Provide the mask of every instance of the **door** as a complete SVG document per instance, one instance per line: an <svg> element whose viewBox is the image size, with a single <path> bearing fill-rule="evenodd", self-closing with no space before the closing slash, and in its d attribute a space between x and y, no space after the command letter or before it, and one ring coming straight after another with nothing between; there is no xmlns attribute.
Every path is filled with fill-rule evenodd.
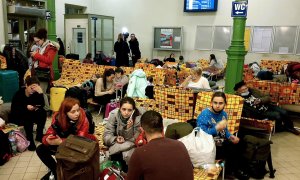
<svg viewBox="0 0 300 180"><path fill-rule="evenodd" d="M73 49L72 47L74 53L79 54L79 56L80 60L84 59L86 54L86 28L73 28L72 39Z"/></svg>

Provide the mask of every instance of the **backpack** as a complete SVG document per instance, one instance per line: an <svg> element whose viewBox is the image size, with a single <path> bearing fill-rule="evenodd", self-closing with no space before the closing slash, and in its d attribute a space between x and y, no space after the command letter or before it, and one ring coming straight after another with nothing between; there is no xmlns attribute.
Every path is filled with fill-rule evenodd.
<svg viewBox="0 0 300 180"><path fill-rule="evenodd" d="M7 134L5 134L1 129L0 131L0 148L1 146L0 151L0 166L1 166L7 162L12 156L12 150L10 142L9 142Z"/></svg>
<svg viewBox="0 0 300 180"><path fill-rule="evenodd" d="M15 130L14 133L16 141L17 151L19 152L23 152L27 149L30 144L30 143L21 131L17 130Z"/></svg>
<svg viewBox="0 0 300 180"><path fill-rule="evenodd" d="M99 155L99 145L97 142L81 136L69 135L67 139L60 144L55 155L57 162L57 176L58 180L98 180L100 172Z"/></svg>
<svg viewBox="0 0 300 180"><path fill-rule="evenodd" d="M271 155L271 149L270 144L272 144L272 142L266 139L258 138L254 136L248 135L247 135L243 138L244 142L244 150L242 154L242 155L245 160L246 161L242 161L247 163L248 164L244 164L244 168L247 170L249 175L254 178L259 179L263 179L264 177L268 172L265 167L266 163L268 159ZM273 168L269 167L271 172L272 170L273 172Z"/></svg>

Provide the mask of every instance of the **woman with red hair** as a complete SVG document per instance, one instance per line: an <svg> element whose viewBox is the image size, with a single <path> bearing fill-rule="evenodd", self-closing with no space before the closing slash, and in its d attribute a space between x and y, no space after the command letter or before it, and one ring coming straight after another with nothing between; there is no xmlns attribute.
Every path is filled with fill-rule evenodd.
<svg viewBox="0 0 300 180"><path fill-rule="evenodd" d="M58 145L59 145L71 134L90 138L94 140L97 139L93 135L89 135L88 132L89 128L89 124L86 116L84 110L80 108L80 104L78 100L73 98L65 98L60 107L59 111L53 115L52 122L51 126L48 129L42 140L42 145L38 146L36 150L37 154L41 160L51 171L45 175L42 179L48 179L52 171L56 180L56 162L52 156L56 153Z"/></svg>

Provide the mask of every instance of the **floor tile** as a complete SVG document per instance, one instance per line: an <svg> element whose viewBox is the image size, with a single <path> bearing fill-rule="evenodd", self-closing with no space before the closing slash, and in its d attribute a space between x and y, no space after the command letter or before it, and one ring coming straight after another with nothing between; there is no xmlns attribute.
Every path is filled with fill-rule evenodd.
<svg viewBox="0 0 300 180"><path fill-rule="evenodd" d="M10 174L8 175L0 175L0 179L3 180L8 180L10 176Z"/></svg>
<svg viewBox="0 0 300 180"><path fill-rule="evenodd" d="M22 180L24 176L24 173L20 173L22 174L12 174L9 178L9 180Z"/></svg>
<svg viewBox="0 0 300 180"><path fill-rule="evenodd" d="M18 161L19 162L29 162L31 159L31 157L20 157Z"/></svg>
<svg viewBox="0 0 300 180"><path fill-rule="evenodd" d="M13 172L14 168L15 167L7 167L9 168L4 168L0 169L0 175L9 175Z"/></svg>
<svg viewBox="0 0 300 180"><path fill-rule="evenodd" d="M31 173L38 173L40 168L41 167L29 167L31 166L27 167L26 172Z"/></svg>
<svg viewBox="0 0 300 180"><path fill-rule="evenodd" d="M38 173L37 172L33 173L28 173L28 172L24 175L23 180L30 180L37 179Z"/></svg>
<svg viewBox="0 0 300 180"><path fill-rule="evenodd" d="M30 162L18 162L15 167L27 167L29 163Z"/></svg>
<svg viewBox="0 0 300 180"><path fill-rule="evenodd" d="M25 167L21 167L19 168L15 167L12 173L13 174L22 174L22 172L24 176L24 172L25 173L27 168Z"/></svg>
<svg viewBox="0 0 300 180"><path fill-rule="evenodd" d="M37 178L40 179L49 172L47 171L40 171L38 174Z"/></svg>

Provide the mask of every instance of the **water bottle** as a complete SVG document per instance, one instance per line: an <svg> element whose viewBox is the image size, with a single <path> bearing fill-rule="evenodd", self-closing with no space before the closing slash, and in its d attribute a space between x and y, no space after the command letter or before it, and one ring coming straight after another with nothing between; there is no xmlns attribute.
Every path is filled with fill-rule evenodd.
<svg viewBox="0 0 300 180"><path fill-rule="evenodd" d="M16 154L17 152L17 148L15 135L14 131L12 131L9 133L9 137L8 138L10 142L12 148L13 154Z"/></svg>
<svg viewBox="0 0 300 180"><path fill-rule="evenodd" d="M51 171L50 177L49 175L49 180L55 180L53 173Z"/></svg>

